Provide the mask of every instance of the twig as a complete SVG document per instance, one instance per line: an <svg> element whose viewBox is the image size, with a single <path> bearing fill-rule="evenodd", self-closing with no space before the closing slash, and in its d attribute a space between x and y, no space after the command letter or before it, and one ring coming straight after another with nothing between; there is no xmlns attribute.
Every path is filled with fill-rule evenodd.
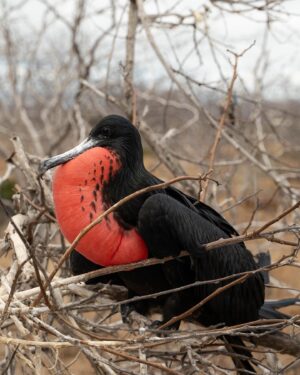
<svg viewBox="0 0 300 375"><path fill-rule="evenodd" d="M295 203L295 204L284 211L273 219L272 219L258 229L252 232L254 236L261 233L263 231L270 226L281 219L286 216L293 211L299 208L300 206L300 199L299 201Z"/></svg>
<svg viewBox="0 0 300 375"><path fill-rule="evenodd" d="M48 280L44 286L45 291L46 290L53 278L64 262L69 256L72 251L78 243L82 237L96 225L100 223L105 217L130 200L138 196L154 190L164 189L170 185L180 181L187 180L198 180L202 178L199 176L182 176L175 178L166 182L144 188L129 195L125 197L113 205L92 222L81 231L77 236L65 253L61 258L58 263L56 267L50 275ZM36 306L39 302L42 296L41 293L33 303L33 306Z"/></svg>
<svg viewBox="0 0 300 375"><path fill-rule="evenodd" d="M126 101L127 107L127 115L135 125L136 123L136 108L134 99L135 95L134 93L133 76L134 67L135 49L135 41L136 33L138 22L138 15L136 1L134 0L130 0L129 5L128 23L128 27L126 39L126 61L124 69L124 96Z"/></svg>
<svg viewBox="0 0 300 375"><path fill-rule="evenodd" d="M44 286L45 291L46 290L53 278L64 262L69 256L72 251L83 236L96 225L100 223L106 216L118 208L125 203L134 198L145 193L155 190L163 189L170 185L182 180L190 179L191 180L198 180L202 178L198 176L181 176L160 184L150 186L135 192L127 196L116 203L108 209L97 218L85 228L81 231L72 243L65 253L60 259L56 267L50 275L48 280ZM246 240L250 240L255 239L256 236L261 233L261 228L257 230L248 234L230 238L217 240L205 245L202 245L202 248L206 250L210 250L224 246L242 242ZM263 227L266 228L282 218L300 206L300 200L294 205L286 210L281 214L264 225ZM33 303L33 306L36 306L39 302L42 296L41 293ZM130 264L129 267L130 270Z"/></svg>
<svg viewBox="0 0 300 375"><path fill-rule="evenodd" d="M52 289L69 286L71 290L74 283L85 282L91 279L101 276L109 275L121 272L129 272L135 269L141 268L164 263L173 260L173 257L165 257L167 258L159 259L153 258L133 263L123 265L113 266L103 268L83 274L62 279L55 280L51 283ZM151 298L155 298L164 295L180 291L197 286L210 284L214 284L247 274L251 274L263 271L269 271L278 267L286 265L286 263L290 264L289 260L290 255L284 256L274 263L264 267L256 269L255 271L247 271L240 273L230 275L216 279L203 281L199 281L176 288L142 296L136 296L126 300L100 305L99 308L107 308ZM33 297L40 292L39 286L25 291L16 292L14 296L19 301ZM11 308L12 312L16 313L20 312L24 313L31 311L32 307L28 306L20 308ZM177 257L177 258L190 255L186 252L181 252ZM37 312L42 312L47 311L42 307L40 308L35 308ZM0 296L5 301L9 297L5 294ZM66 308L67 309L74 304L66 304L62 309Z"/></svg>
<svg viewBox="0 0 300 375"><path fill-rule="evenodd" d="M219 122L219 126L215 136L214 142L210 149L209 166L209 170L213 170L216 155L217 147L221 139L223 129L225 125L227 117L228 112L230 108L232 101L233 90L234 84L238 76L237 71L238 64L239 58L243 56L250 48L252 48L255 42L239 54L231 52L234 56L234 60L232 77L229 85L227 93L226 100L223 112ZM204 182L203 190L201 196L201 200L205 201L209 182L209 180Z"/></svg>
<svg viewBox="0 0 300 375"><path fill-rule="evenodd" d="M20 262L21 263L25 262L24 263L24 265L28 265L27 260L26 248L27 249L29 253L32 260L33 266L33 268L35 272L36 278L41 290L41 297L43 297L47 306L51 309L51 305L49 301L40 275L39 266L33 250L32 248L18 226L14 221L13 217L11 217L1 199L0 200L0 204L8 217L10 222L17 234L19 238L18 243L20 239L23 247L22 258ZM20 248L17 250L15 249L17 253L20 249ZM24 251L26 255L24 257ZM21 216L23 215L19 215L17 216Z"/></svg>
<svg viewBox="0 0 300 375"><path fill-rule="evenodd" d="M130 361L141 363L158 369L164 372L165 373L167 373L175 375L182 375L179 372L166 367L166 366L160 364L152 361L142 359L117 350L115 350L111 348L102 348L103 351L107 352L126 359Z"/></svg>
<svg viewBox="0 0 300 375"><path fill-rule="evenodd" d="M170 320L162 324L159 328L159 329L163 329L168 327L179 321L184 319L192 315L195 311L199 310L202 306L221 293L226 290L232 287L245 281L250 275L250 273L247 273L249 274L244 275L233 281L217 289L212 293L195 305L181 314L177 316L172 317Z"/></svg>
<svg viewBox="0 0 300 375"><path fill-rule="evenodd" d="M18 279L21 274L23 270L23 267L25 264L29 259L29 258L25 260L20 264L18 266L13 282L10 289L9 295L5 304L0 320L0 327L1 327L6 318L9 308L10 305L12 301L17 287L17 283Z"/></svg>

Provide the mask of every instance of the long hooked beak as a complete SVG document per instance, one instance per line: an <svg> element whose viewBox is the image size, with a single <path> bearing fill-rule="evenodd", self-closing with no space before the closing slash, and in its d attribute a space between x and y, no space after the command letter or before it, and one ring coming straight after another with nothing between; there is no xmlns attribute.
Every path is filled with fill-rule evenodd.
<svg viewBox="0 0 300 375"><path fill-rule="evenodd" d="M71 160L77 156L85 151L94 147L98 145L98 143L96 139L92 138L89 137L82 142L78 145L71 149L61 154L47 159L42 162L41 163L39 167L39 176L41 176L48 170L61 164L63 164Z"/></svg>

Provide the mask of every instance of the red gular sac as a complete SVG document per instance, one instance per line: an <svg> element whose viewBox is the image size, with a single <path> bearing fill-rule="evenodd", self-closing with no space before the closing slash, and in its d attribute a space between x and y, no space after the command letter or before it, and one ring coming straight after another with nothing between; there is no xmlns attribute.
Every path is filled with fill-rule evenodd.
<svg viewBox="0 0 300 375"><path fill-rule="evenodd" d="M103 201L103 185L109 182L110 178L120 169L121 165L120 161L115 153L105 148L99 147L95 147L86 151L64 164L57 167L53 177L53 191L55 210L57 220L62 232L69 242L73 242L77 235L92 221L105 211L108 207ZM120 227L114 217L114 213L110 213L102 222L91 229L79 242L76 246L76 250L89 260L102 266L125 264L145 259L148 257L148 250L146 244L135 229L126 230Z"/></svg>

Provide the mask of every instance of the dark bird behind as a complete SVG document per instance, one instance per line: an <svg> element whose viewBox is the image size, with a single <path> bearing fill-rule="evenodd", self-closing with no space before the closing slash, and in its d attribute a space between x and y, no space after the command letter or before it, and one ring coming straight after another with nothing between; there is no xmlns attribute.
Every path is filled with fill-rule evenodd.
<svg viewBox="0 0 300 375"><path fill-rule="evenodd" d="M111 214L82 238L71 257L72 270L76 275L99 267L133 262L151 257L177 256L182 250L187 250L189 255L162 264L118 274L118 280L113 280L123 284L128 288L130 296L150 294L201 281L213 280L234 274L258 269L254 259L243 243L228 246L209 251L203 250L202 245L222 238L228 238L238 234L235 230L223 217L210 207L173 187L147 193L130 201ZM138 131L127 119L113 115L104 118L94 127L85 141L73 149L45 161L41 166L42 173L51 168L60 165L56 170L53 179L53 190L56 216L61 229L66 238L72 242L79 232L107 208L129 194L140 189L162 182L144 168L142 142ZM232 287L206 303L194 316L197 321L205 325L233 325L258 320L260 309L264 302L264 284L262 274L257 271L243 282ZM134 306L140 313L147 313L148 307L156 304L160 306L164 321L182 313L227 283L223 281L218 283L210 283L163 296L155 300L147 301ZM249 371L253 371L252 366L244 359L234 361L236 365ZM235 351L243 356L246 350Z"/></svg>

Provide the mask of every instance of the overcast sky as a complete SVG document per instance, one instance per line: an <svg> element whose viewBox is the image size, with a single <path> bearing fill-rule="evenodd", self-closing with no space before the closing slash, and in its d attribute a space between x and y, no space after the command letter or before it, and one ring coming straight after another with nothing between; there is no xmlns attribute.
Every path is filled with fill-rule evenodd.
<svg viewBox="0 0 300 375"><path fill-rule="evenodd" d="M265 94L273 98L289 97L298 98L300 93L300 0L286 1L280 12L272 14L273 20L268 37L267 47L263 58L269 62L264 74L264 82L266 86ZM231 67L228 63L229 54L225 51L227 47L239 53L255 40L255 44L240 61L239 72L244 82L248 88L253 88L254 77L257 58L260 56L264 37L266 13L262 12L245 13L244 15L224 13L221 17L218 10L212 6L208 0L197 1L198 10L200 15L204 5L208 5L212 10L209 14L209 22L210 34L217 43L219 41L227 45L219 45L219 56L225 56L220 58L221 67L226 77L230 77ZM218 81L220 75L211 55L208 43L203 43L199 46L203 62L199 65L199 60L192 55L185 63L184 71L200 80L211 82ZM153 66L153 52L147 44L144 35L140 34L137 49L137 75L150 85L159 79L163 80L166 76L161 66ZM18 22L19 26L23 24L26 29L30 23L38 30L45 8L41 0L30 0L19 12ZM176 48L177 54L181 60L192 47L187 41L188 36L180 30L174 30L170 34L172 43ZM155 30L153 34L162 47L165 56L175 68L177 63L164 32ZM75 1L58 1L48 0L49 4L56 6L60 13L69 19L73 18ZM87 34L91 33L91 39L99 24L104 29L111 19L99 16L99 23L94 19L89 23L85 25ZM180 14L184 14L190 10L191 5L195 1L181 1L174 10ZM146 12L157 13L156 1L145 1ZM160 12L175 2L170 0L158 1ZM121 44L126 31L127 13L124 17L124 27L120 29L119 38ZM123 57L124 53L121 48L114 51L114 58L118 63ZM90 13L99 5L99 1L88 1ZM52 36L60 32L62 25L52 26ZM20 0L5 0L9 5L20 2ZM101 69L106 70L105 63Z"/></svg>

